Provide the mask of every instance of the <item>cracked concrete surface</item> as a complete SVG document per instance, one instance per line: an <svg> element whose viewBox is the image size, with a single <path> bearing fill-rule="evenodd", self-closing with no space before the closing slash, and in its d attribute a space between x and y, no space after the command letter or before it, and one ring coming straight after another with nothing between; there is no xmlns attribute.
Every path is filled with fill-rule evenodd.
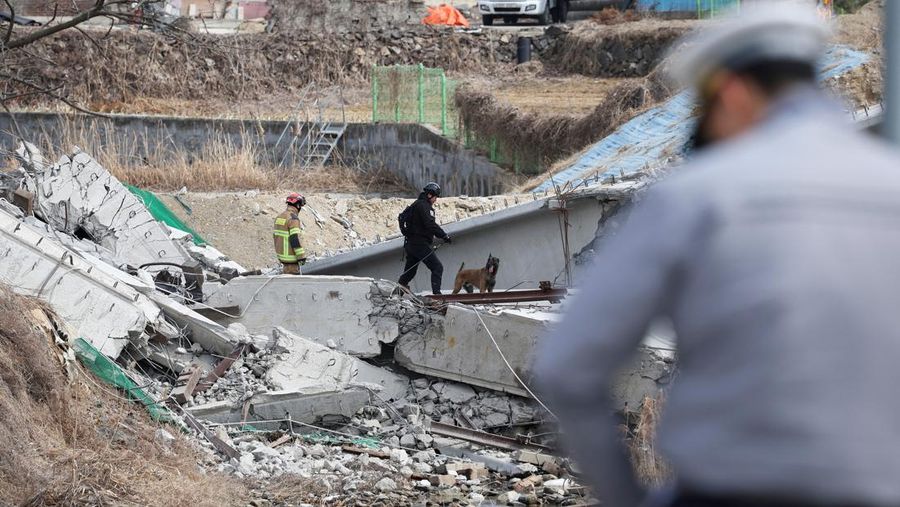
<svg viewBox="0 0 900 507"><path fill-rule="evenodd" d="M276 351L284 351L280 360L267 372L267 381L283 390L292 391L313 392L317 390L341 390L355 385L370 387L381 394L384 399L395 400L403 398L406 394L410 381L408 377L369 364L347 354L293 334L283 328L279 327L273 332L276 339Z"/></svg>
<svg viewBox="0 0 900 507"><path fill-rule="evenodd" d="M132 287L80 256L4 211L0 211L0 278L18 293L40 298L50 304L77 333L109 357L116 358L129 342L145 339L144 331L148 324L171 330L163 321L161 310L147 298ZM130 276L122 272L121 276Z"/></svg>
<svg viewBox="0 0 900 507"><path fill-rule="evenodd" d="M179 265L196 264L188 252L179 244L171 240L167 228L155 220L140 200L104 168L86 153L76 150L71 156L64 156L54 165L47 167L26 164L26 169L34 180L28 181L29 190L35 194L35 212L57 230L76 237L86 237L109 250L118 258L135 267L152 262L171 262Z"/></svg>
<svg viewBox="0 0 900 507"><path fill-rule="evenodd" d="M336 349L358 357L374 357L381 353L381 344L394 342L399 334L397 320L375 317L376 307L372 299L373 280L367 278L281 275L277 276L250 276L233 279L209 297L205 304L215 308L237 309L236 319L217 313L210 313L211 318L225 325L236 322L244 325L251 334L269 335L277 325L290 332L324 345L333 344Z"/></svg>

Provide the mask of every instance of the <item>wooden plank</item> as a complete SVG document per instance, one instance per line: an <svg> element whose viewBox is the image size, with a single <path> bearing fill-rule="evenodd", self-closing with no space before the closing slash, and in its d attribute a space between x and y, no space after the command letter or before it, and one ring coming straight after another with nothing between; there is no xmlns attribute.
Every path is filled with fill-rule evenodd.
<svg viewBox="0 0 900 507"><path fill-rule="evenodd" d="M356 446L349 444L345 444L341 447L343 451L354 454L366 454L370 456L385 459L390 459L390 454L381 451L376 449L372 449L361 447Z"/></svg>
<svg viewBox="0 0 900 507"><path fill-rule="evenodd" d="M179 377L179 382L184 381L183 384L175 387L172 392L173 397L180 405L184 405L187 401L188 397L192 396L199 382L203 372L199 366L195 365L191 365L191 367Z"/></svg>
<svg viewBox="0 0 900 507"><path fill-rule="evenodd" d="M280 437L267 445L272 448L276 448L292 440L294 436L286 434Z"/></svg>

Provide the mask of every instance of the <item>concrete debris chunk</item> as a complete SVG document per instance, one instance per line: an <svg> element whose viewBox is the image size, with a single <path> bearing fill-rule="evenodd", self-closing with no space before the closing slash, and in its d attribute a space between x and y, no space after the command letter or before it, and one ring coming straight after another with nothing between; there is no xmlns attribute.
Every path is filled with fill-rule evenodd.
<svg viewBox="0 0 900 507"><path fill-rule="evenodd" d="M351 388L343 391L323 392L312 394L282 391L257 394L247 399L247 409L248 417L246 421L253 422L253 426L259 429L277 429L282 426L282 422L258 422L262 421L286 421L286 415L290 415L290 420L315 425L330 416L337 416L349 419L369 401L369 393L363 389ZM188 412L198 418L217 423L237 423L243 421L243 406L235 406L231 401L218 401L187 408Z"/></svg>
<svg viewBox="0 0 900 507"><path fill-rule="evenodd" d="M324 345L298 336L281 327L276 327L274 333L279 348L287 351L283 359L277 361L267 374L267 380L273 385L282 390L304 392L312 392L344 389L354 385L377 387L381 397L388 400L401 399L405 396L409 385L409 378L372 365L339 351L331 349Z"/></svg>
<svg viewBox="0 0 900 507"><path fill-rule="evenodd" d="M61 157L57 163L45 168L35 165L23 164L32 179L29 190L35 195L35 212L58 231L74 236L87 236L131 265L138 267L148 263L167 262L179 265L195 265L196 263L182 246L169 238L167 229L153 217L141 201L95 160L89 155L75 148L71 155Z"/></svg>

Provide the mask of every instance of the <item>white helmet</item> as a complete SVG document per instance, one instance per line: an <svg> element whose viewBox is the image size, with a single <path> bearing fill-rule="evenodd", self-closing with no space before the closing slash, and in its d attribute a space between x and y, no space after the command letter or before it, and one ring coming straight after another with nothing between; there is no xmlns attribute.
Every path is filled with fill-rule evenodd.
<svg viewBox="0 0 900 507"><path fill-rule="evenodd" d="M681 40L672 47L668 71L673 80L681 86L699 87L716 72L723 69L738 70L759 62L770 61L787 61L806 62L815 65L824 53L830 30L809 1L802 4L791 1L761 1L744 4L740 10Z"/></svg>

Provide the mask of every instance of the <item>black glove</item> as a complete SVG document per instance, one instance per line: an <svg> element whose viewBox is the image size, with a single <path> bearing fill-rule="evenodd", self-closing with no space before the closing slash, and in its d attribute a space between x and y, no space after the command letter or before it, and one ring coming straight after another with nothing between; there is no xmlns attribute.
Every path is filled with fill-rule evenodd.
<svg viewBox="0 0 900 507"><path fill-rule="evenodd" d="M449 244L452 243L452 239L451 236L448 235L443 239L445 243Z"/></svg>
<svg viewBox="0 0 900 507"><path fill-rule="evenodd" d="M300 259L299 260L299 264L302 266L306 264L307 260L306 258L302 258Z"/></svg>

